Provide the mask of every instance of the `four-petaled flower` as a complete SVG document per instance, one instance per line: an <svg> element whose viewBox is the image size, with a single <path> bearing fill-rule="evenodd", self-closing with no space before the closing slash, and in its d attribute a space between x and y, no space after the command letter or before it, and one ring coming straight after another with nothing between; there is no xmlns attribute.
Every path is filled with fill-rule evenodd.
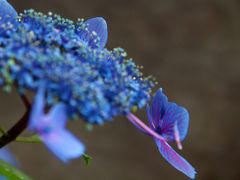
<svg viewBox="0 0 240 180"><path fill-rule="evenodd" d="M181 107L176 104L172 102L168 102L167 98L162 92L161 87L154 96L152 101L151 108L147 104L147 110L148 120L150 128L149 128L136 117L132 114L127 115L128 119L140 130L145 133L153 136L156 143L158 147L159 151L166 160L173 166L177 169L185 174L189 177L193 179L195 178L196 171L186 160L175 152L170 146L167 142L171 142L176 141L179 149L182 149L181 141L183 141L187 134L189 123L189 116L188 112L185 108Z"/></svg>
<svg viewBox="0 0 240 180"><path fill-rule="evenodd" d="M46 82L42 82L40 85L34 100L30 116L29 123L29 129L36 132L39 136L43 142L57 157L64 162L68 162L68 160L79 157L84 153L85 147L72 133L65 129L65 125L67 120L66 111L66 106L62 103L58 103L52 107L48 114L44 114L44 103L45 105L44 98Z"/></svg>

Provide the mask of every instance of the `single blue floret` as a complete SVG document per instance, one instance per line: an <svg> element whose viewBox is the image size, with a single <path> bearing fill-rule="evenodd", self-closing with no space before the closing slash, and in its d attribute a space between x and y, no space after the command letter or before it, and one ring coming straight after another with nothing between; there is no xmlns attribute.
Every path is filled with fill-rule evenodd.
<svg viewBox="0 0 240 180"><path fill-rule="evenodd" d="M136 115L131 114L127 115L127 118L142 132L149 135L153 136L160 153L171 165L194 180L196 172L194 168L182 157L174 151L168 143L169 142L176 141L179 149L182 149L181 141L183 141L187 134L188 129L189 125L189 116L188 112L185 108L178 105L172 102L168 102L167 96L163 93L161 87L154 96L152 101L151 108L147 104L147 111L149 127L148 127L135 116Z"/></svg>
<svg viewBox="0 0 240 180"><path fill-rule="evenodd" d="M45 89L46 83L42 81L40 86L35 97L30 116L28 128L32 131L36 132L45 145L61 160L64 162L68 162L71 159L80 157L85 151L85 146L69 131L65 129L65 127L67 120L66 112L66 108L65 104L61 103L56 104L49 110L48 114L45 114L44 106L45 102L44 99Z"/></svg>

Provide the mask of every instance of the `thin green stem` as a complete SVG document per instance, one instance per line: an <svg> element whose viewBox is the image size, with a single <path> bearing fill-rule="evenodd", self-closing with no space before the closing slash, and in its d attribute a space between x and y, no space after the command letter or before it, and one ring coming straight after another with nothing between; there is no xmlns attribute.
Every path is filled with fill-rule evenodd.
<svg viewBox="0 0 240 180"><path fill-rule="evenodd" d="M18 137L13 141L17 142L30 143L42 143L42 140L36 135L29 137Z"/></svg>

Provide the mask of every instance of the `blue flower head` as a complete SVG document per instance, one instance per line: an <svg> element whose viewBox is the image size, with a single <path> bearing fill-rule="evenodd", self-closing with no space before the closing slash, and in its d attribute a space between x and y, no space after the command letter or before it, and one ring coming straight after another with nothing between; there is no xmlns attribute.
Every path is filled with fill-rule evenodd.
<svg viewBox="0 0 240 180"><path fill-rule="evenodd" d="M110 121L115 116L129 113L132 107L136 107L142 108L150 98L150 92L155 83L151 77L144 77L140 67L136 66L132 60L126 58L126 52L120 48L116 48L111 51L105 48L108 34L106 21L100 17L90 19L86 21L79 19L76 24L72 21L50 13L46 15L31 10L27 10L17 18L19 19L8 24L3 22L0 26L0 81L5 91L9 91L12 85L17 86L20 93L25 93L25 90L37 91L42 79L46 79L46 102L47 106L52 106L58 102L63 102L66 106L68 117L74 117L78 115L83 119L91 123L101 124L106 121Z"/></svg>
<svg viewBox="0 0 240 180"><path fill-rule="evenodd" d="M30 116L29 125L29 129L36 132L39 136L43 142L57 157L64 162L68 162L69 159L76 158L81 156L85 150L85 147L74 135L64 128L67 120L66 111L66 106L62 103L58 103L52 107L48 114L43 113L45 112L44 104L45 104L44 100L44 96L46 83L42 82L39 88L34 101L31 112Z"/></svg>
<svg viewBox="0 0 240 180"><path fill-rule="evenodd" d="M129 114L127 117L137 128L146 134L153 136L156 143L158 147L159 151L166 160L173 166L177 169L185 174L189 177L193 179L195 178L196 171L186 160L175 152L170 146L168 142L176 141L179 149L182 149L181 141L183 141L187 134L189 123L189 116L188 111L184 108L172 102L168 102L168 99L164 93L163 93L161 87L154 96L152 101L151 108L147 104L147 112L149 125L150 129L144 124L135 116L133 114Z"/></svg>

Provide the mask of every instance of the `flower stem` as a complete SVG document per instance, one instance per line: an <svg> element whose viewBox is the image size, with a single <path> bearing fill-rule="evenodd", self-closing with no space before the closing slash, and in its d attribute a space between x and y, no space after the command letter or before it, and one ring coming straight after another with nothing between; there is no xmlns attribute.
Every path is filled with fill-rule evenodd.
<svg viewBox="0 0 240 180"><path fill-rule="evenodd" d="M42 140L36 135L29 137L17 137L15 140L15 142L32 143L42 143Z"/></svg>
<svg viewBox="0 0 240 180"><path fill-rule="evenodd" d="M133 121L144 130L149 134L156 138L160 140L162 140L166 141L166 139L160 135L156 133L156 132L151 129L146 125L139 119L134 115L131 113L126 116L130 121L131 122Z"/></svg>
<svg viewBox="0 0 240 180"><path fill-rule="evenodd" d="M26 108L26 109L30 109L31 107L31 105L27 98L23 93L22 95L20 95L21 98Z"/></svg>
<svg viewBox="0 0 240 180"><path fill-rule="evenodd" d="M24 95L20 95L21 98L27 110L20 120L10 129L6 132L2 129L1 132L5 132L0 138L0 148L1 148L6 145L12 141L13 141L25 130L27 126L30 113L31 105L28 100L26 96Z"/></svg>
<svg viewBox="0 0 240 180"><path fill-rule="evenodd" d="M0 148L1 148L17 138L23 131L24 130L26 129L28 122L30 111L30 109L28 109L21 119L9 130L8 129L7 134L2 135L2 137L0 137Z"/></svg>

